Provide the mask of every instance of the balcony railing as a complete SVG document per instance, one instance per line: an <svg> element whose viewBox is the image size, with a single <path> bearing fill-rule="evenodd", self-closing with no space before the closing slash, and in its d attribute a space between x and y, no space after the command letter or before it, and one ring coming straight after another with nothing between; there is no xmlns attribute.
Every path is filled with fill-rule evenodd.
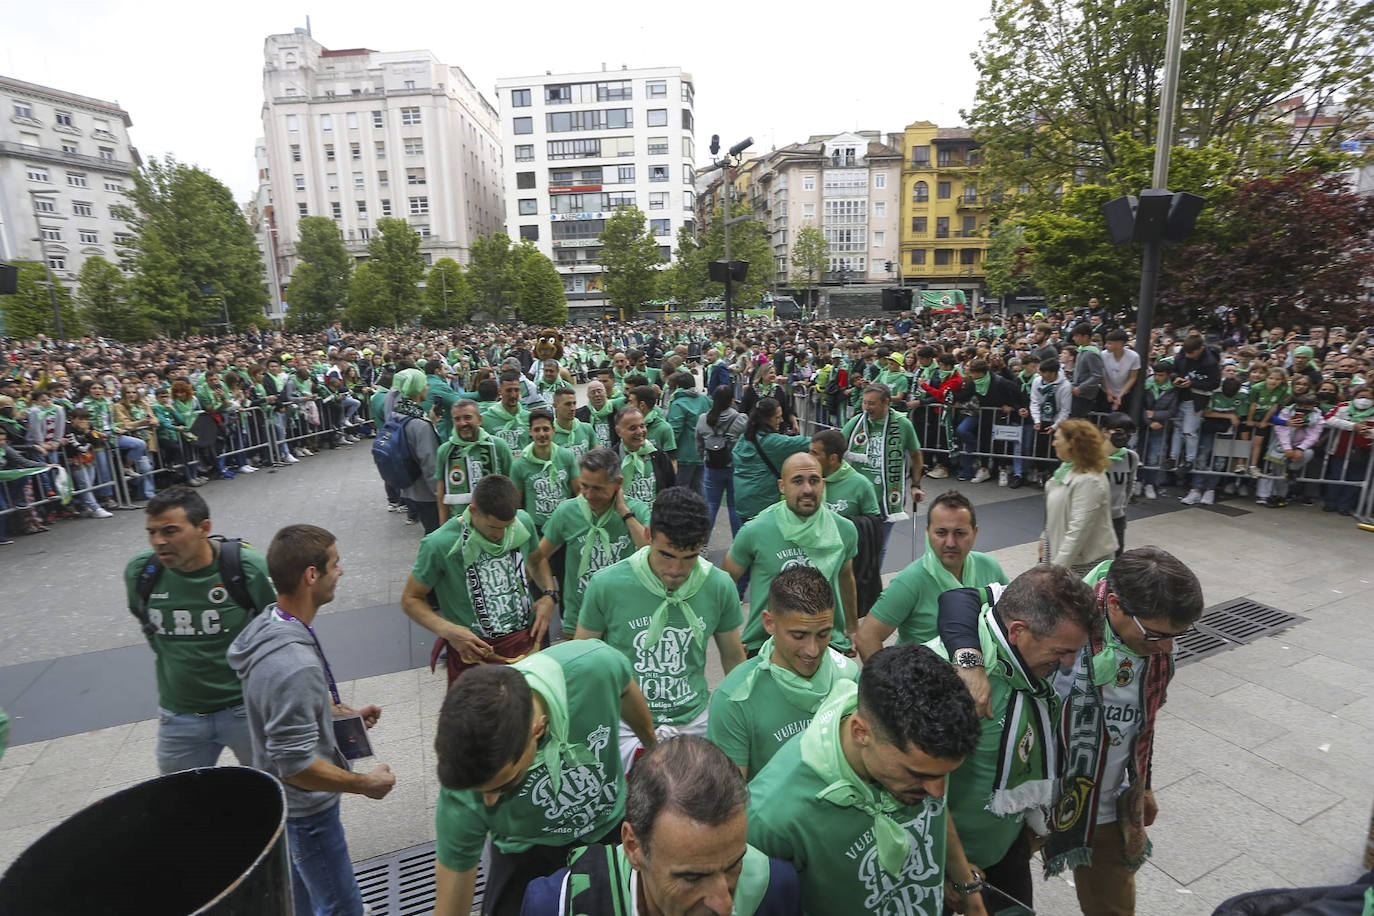
<svg viewBox="0 0 1374 916"><path fill-rule="evenodd" d="M78 166L99 171L129 174L134 171L133 163L76 153L71 153L60 150L8 141L0 141L0 154L59 164Z"/></svg>

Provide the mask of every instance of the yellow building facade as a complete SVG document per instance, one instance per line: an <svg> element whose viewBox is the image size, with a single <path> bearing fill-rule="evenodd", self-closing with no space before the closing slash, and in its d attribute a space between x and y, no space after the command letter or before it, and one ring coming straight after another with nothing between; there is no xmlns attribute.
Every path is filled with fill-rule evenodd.
<svg viewBox="0 0 1374 916"><path fill-rule="evenodd" d="M941 128L929 121L917 121L907 126L903 134L903 151L899 275L902 285L935 289L954 288L965 290L971 304L982 298L985 278L984 261L990 243L987 207L988 195L978 189L979 147L968 128Z"/></svg>

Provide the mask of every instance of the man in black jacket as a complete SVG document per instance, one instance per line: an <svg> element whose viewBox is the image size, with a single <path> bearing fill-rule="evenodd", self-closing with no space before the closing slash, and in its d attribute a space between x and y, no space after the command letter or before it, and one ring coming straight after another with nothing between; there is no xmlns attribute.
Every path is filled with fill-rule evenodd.
<svg viewBox="0 0 1374 916"><path fill-rule="evenodd" d="M988 361L976 357L967 364L967 376L954 397L955 402L961 405L963 414L955 430L962 451L958 479L962 481L983 482L992 476L988 467L978 466L975 472L975 460L971 452L991 452L994 415L998 420L1009 422L1015 417L1019 397L1017 387L1002 377L991 372Z"/></svg>
<svg viewBox="0 0 1374 916"><path fill-rule="evenodd" d="M1193 332L1185 338L1179 353L1174 359L1172 376L1174 387L1179 393L1179 421L1174 433L1170 450L1170 461L1177 463L1182 458L1184 467L1191 468L1196 460L1203 412L1207 409L1211 396L1222 380L1217 352L1206 346L1203 336Z"/></svg>

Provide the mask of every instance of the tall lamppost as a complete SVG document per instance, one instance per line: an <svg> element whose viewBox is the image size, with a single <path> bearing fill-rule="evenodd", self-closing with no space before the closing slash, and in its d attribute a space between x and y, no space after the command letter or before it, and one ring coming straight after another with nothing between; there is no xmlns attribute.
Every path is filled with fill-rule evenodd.
<svg viewBox="0 0 1374 916"><path fill-rule="evenodd" d="M50 198L57 194L57 190L30 190L31 201L37 230L39 234L35 240L39 243L41 256L48 279L49 298L53 316L55 337L59 340L63 338L63 331L59 307L55 290L55 280L46 249L46 240L43 234L43 228L40 223L40 211L38 207L38 198Z"/></svg>
<svg viewBox="0 0 1374 916"><path fill-rule="evenodd" d="M723 281L725 286L725 315L728 335L733 336L732 285L735 280L742 281L746 278L747 262L733 262L730 257L730 226L735 222L748 220L752 217L746 216L735 219L731 217L731 207L733 196L732 168L739 165L743 157L743 152L752 146L753 138L749 137L729 148L725 156L715 161L710 169L721 169L724 198L722 208L724 260L708 265L711 279L719 282ZM719 135L712 135L710 151L714 157L720 149Z"/></svg>

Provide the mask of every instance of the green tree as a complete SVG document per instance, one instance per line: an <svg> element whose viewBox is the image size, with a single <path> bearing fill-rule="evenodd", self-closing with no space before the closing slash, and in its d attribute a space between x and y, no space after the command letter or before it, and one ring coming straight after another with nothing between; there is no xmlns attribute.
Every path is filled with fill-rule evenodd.
<svg viewBox="0 0 1374 916"><path fill-rule="evenodd" d="M791 264L794 276L799 275L804 280L809 294L828 265L829 246L820 227L807 225L800 229L793 244L791 255ZM814 296L808 295L808 304L813 302Z"/></svg>
<svg viewBox="0 0 1374 916"><path fill-rule="evenodd" d="M359 264L353 272L349 287L349 304L344 319L348 327L358 329L391 326L395 316L388 307L386 289L381 275L374 263L369 261Z"/></svg>
<svg viewBox="0 0 1374 916"><path fill-rule="evenodd" d="M87 258L79 273L76 301L82 322L92 333L125 341L145 340L154 333L153 325L137 309L128 297L128 282L118 267L99 255Z"/></svg>
<svg viewBox="0 0 1374 916"><path fill-rule="evenodd" d="M1019 291L1030 283L1030 266L1027 260L1030 250L1025 240L1023 224L1003 220L991 233L989 246L984 259L987 291L996 297Z"/></svg>
<svg viewBox="0 0 1374 916"><path fill-rule="evenodd" d="M535 248L523 254L521 270L522 277L519 318L528 324L551 327L559 327L567 323L568 310L563 282L552 260Z"/></svg>
<svg viewBox="0 0 1374 916"><path fill-rule="evenodd" d="M501 232L473 239L467 277L473 296L474 313L495 321L514 314L519 304L521 280L517 262L519 254L512 249L509 237Z"/></svg>
<svg viewBox="0 0 1374 916"><path fill-rule="evenodd" d="M264 267L252 230L228 188L199 167L184 165L170 156L162 160L152 158L134 177L134 188L126 193L130 203L113 208L117 218L127 221L133 230L133 238L122 249L125 269L132 272L131 297L137 311L154 321L160 330L178 334L194 328L220 328L226 313L231 327L241 328L262 318L267 300Z"/></svg>
<svg viewBox="0 0 1374 916"><path fill-rule="evenodd" d="M288 330L297 333L316 331L327 326L342 315L347 307L349 282L354 263L345 248L340 230L334 220L323 217L305 217L300 222L296 253L299 259L287 290L288 312L286 320Z"/></svg>
<svg viewBox="0 0 1374 916"><path fill-rule="evenodd" d="M773 252L764 223L756 219L747 219L731 226L730 260L744 260L749 264L746 282L733 285L733 304L740 308L756 307L770 289L773 270ZM706 273L708 261L724 259L724 223L718 210L710 223L705 237L700 269ZM731 208L735 218L752 216L752 211L748 202L736 201ZM724 284L706 281L707 295L724 296Z"/></svg>
<svg viewBox="0 0 1374 916"><path fill-rule="evenodd" d="M465 272L458 262L450 258L440 258L433 266L427 276L425 283L423 319L428 326L450 328L466 322L472 306L473 294Z"/></svg>
<svg viewBox="0 0 1374 916"><path fill-rule="evenodd" d="M673 262L659 273L659 298L674 299L684 308L693 306L708 295L707 286L708 277L705 254L690 229L683 225L678 232Z"/></svg>
<svg viewBox="0 0 1374 916"><path fill-rule="evenodd" d="M53 337L57 336L48 284L49 274L42 262L26 261L13 261L9 263L18 269L17 290L15 294L0 296L0 312L3 316L3 331L6 336L18 338L31 338L41 333ZM62 336L69 339L80 336L81 326L73 306L71 293L60 280L54 280L52 288L55 292L62 324Z"/></svg>
<svg viewBox="0 0 1374 916"><path fill-rule="evenodd" d="M659 250L653 236L648 232L646 217L636 206L619 208L607 221L605 228L598 239L602 246L599 259L603 269L605 288L610 306L621 309L626 318L635 315L643 304L654 297L658 286Z"/></svg>
<svg viewBox="0 0 1374 916"><path fill-rule="evenodd" d="M424 265L420 250L420 235L404 219L382 218L377 221L377 231L370 240L368 246L369 261L380 287L380 308L385 316L383 324L400 327L420 314L420 292L417 284L424 278Z"/></svg>

